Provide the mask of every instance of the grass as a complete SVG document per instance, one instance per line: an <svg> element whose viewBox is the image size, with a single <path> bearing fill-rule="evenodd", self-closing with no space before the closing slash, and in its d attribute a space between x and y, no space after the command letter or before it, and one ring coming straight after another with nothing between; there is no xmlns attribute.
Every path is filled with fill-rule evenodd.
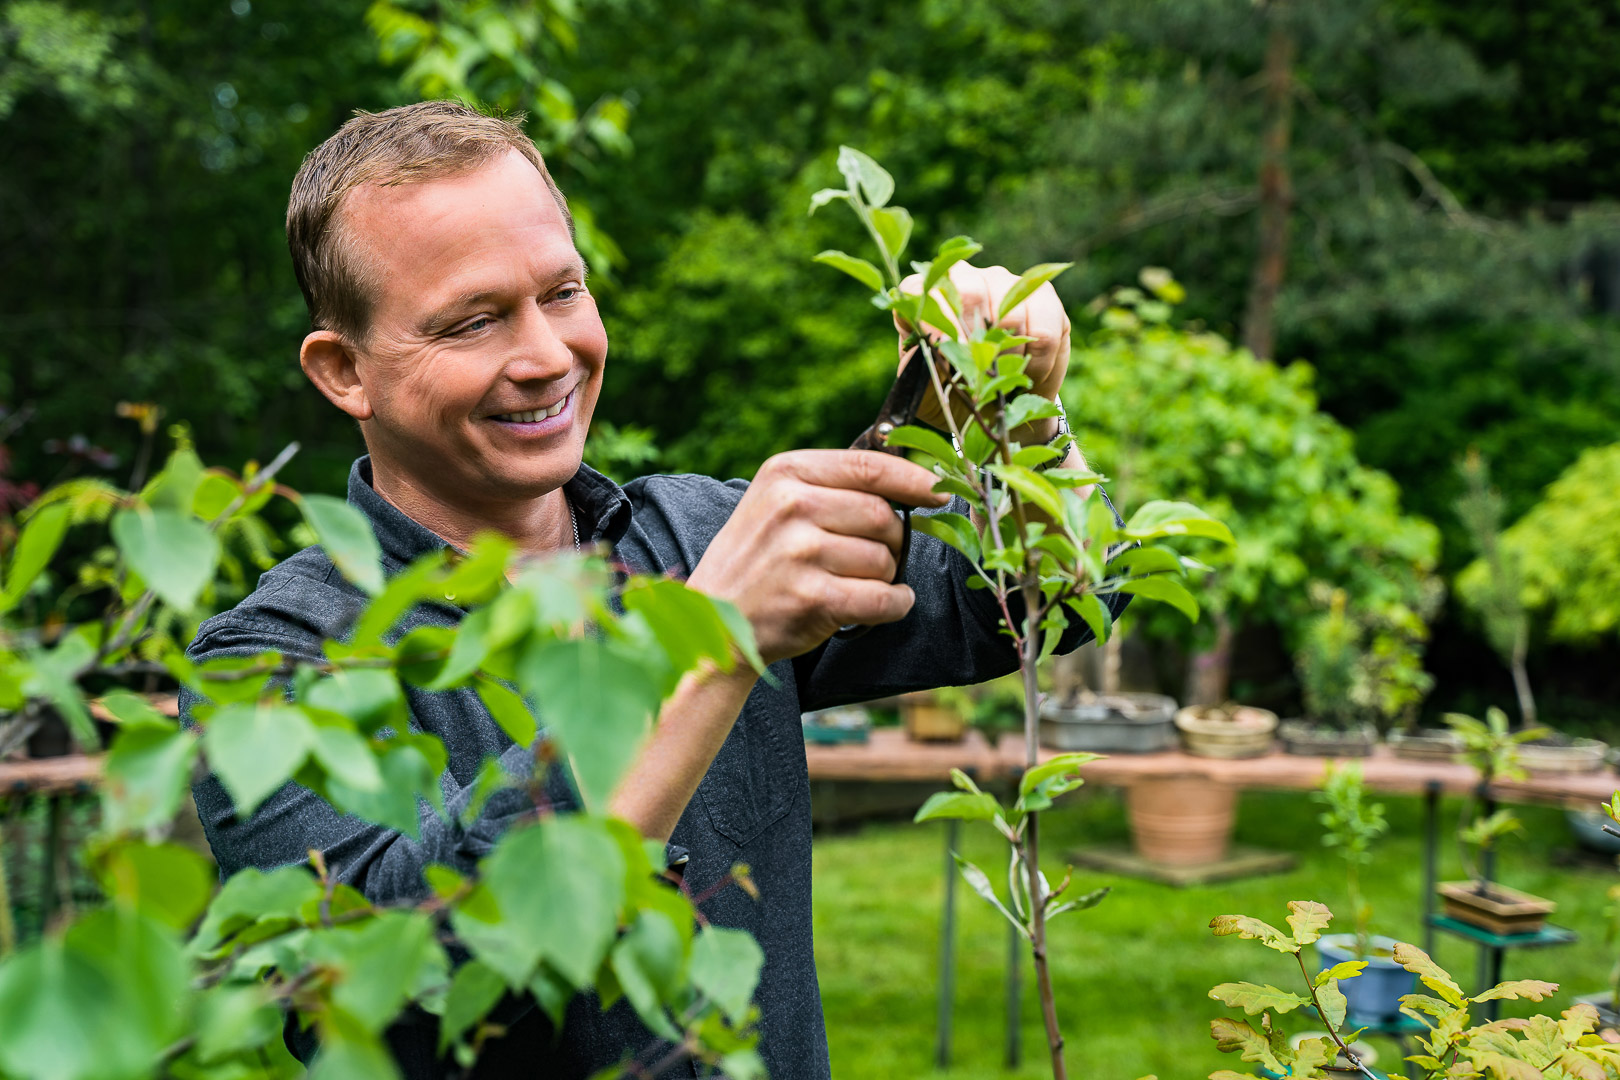
<svg viewBox="0 0 1620 1080"><path fill-rule="evenodd" d="M1238 843L1299 854L1299 866L1286 874L1182 889L1089 871L1084 881L1114 888L1099 907L1059 918L1051 932L1055 987L1071 1077L1126 1080L1150 1074L1179 1080L1241 1065L1214 1050L1207 1021L1226 1011L1206 994L1215 983L1246 979L1295 989L1300 978L1290 959L1250 941L1213 938L1206 925L1218 913L1244 913L1280 924L1289 899L1312 899L1343 908L1343 865L1317 843L1316 806L1304 793L1249 792L1242 796L1236 834ZM818 836L815 851L815 926L817 959L834 1076L859 1080L933 1074L943 880L943 825L880 824L852 833ZM1499 876L1508 883L1558 901L1555 921L1582 934L1576 945L1508 954L1503 977L1535 977L1561 983L1561 993L1539 1008L1565 1009L1574 995L1604 988L1614 948L1604 945L1606 890L1620 877L1602 864L1573 864L1560 853L1571 845L1559 811L1521 807L1528 836L1506 843ZM1021 1008L1022 1067L1004 1069L1007 930L999 915L960 885L952 1067L938 1076L962 1079L1050 1076L1027 949ZM1422 807L1418 799L1386 797L1392 828L1365 877L1376 931L1421 943ZM1048 877L1062 877L1062 852L1089 843L1125 840L1127 833L1122 801L1116 793L1099 790L1049 813L1042 824ZM964 827L962 853L1004 882L1005 850L986 826ZM1476 959L1472 946L1441 936L1435 956L1469 989ZM1447 802L1442 820L1442 880L1463 876L1450 834L1459 806ZM1395 1043L1377 1038L1383 1065L1399 1073ZM1527 1002L1508 1002L1503 1015L1525 1015L1538 1008Z"/></svg>

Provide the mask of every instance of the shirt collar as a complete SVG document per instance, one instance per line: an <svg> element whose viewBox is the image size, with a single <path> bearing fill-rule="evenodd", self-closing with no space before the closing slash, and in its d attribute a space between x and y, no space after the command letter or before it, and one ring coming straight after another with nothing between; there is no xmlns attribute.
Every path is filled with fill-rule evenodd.
<svg viewBox="0 0 1620 1080"><path fill-rule="evenodd" d="M370 522L385 556L406 564L427 553L450 546L447 541L407 515L374 490L370 458L367 454L354 461L348 483L347 501L362 512ZM628 529L631 516L630 500L619 486L599 472L583 464L575 475L562 489L577 515L582 545L604 543L615 547Z"/></svg>

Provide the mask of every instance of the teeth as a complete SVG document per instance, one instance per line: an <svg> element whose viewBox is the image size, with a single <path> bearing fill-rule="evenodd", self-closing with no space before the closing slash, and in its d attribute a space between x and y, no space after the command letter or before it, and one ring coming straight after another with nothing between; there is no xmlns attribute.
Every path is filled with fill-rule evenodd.
<svg viewBox="0 0 1620 1080"><path fill-rule="evenodd" d="M516 412L500 415L494 418L507 422L534 423L546 418L554 417L560 413L567 403L569 397L566 397L548 409Z"/></svg>

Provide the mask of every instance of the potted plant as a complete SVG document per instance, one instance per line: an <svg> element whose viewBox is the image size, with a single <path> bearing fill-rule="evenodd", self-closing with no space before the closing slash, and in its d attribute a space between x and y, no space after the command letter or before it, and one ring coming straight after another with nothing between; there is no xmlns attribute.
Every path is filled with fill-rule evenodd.
<svg viewBox="0 0 1620 1080"><path fill-rule="evenodd" d="M1117 753L1150 753L1174 749L1177 741L1174 720L1177 706L1175 700L1167 695L1144 693L1096 693L1078 686L1069 696L1060 699L1053 695L1042 702L1040 717L1040 741L1043 746L1059 750Z"/></svg>
<svg viewBox="0 0 1620 1080"><path fill-rule="evenodd" d="M912 692L899 696L901 722L910 739L921 742L960 742L964 736L967 728L967 719L973 709L973 702L966 690L959 687L945 687L937 690Z"/></svg>
<svg viewBox="0 0 1620 1080"><path fill-rule="evenodd" d="M1477 452L1471 452L1459 466L1467 487L1455 507L1479 550L1479 557L1458 577L1458 594L1482 621L1489 641L1511 671L1523 728L1536 728L1539 716L1527 673L1529 629L1525 548L1542 554L1537 529L1555 529L1567 515L1568 504L1589 502L1595 497L1613 497L1606 488L1579 475L1586 457L1549 488L1548 498L1508 532L1501 530L1502 498L1489 483L1488 465ZM1556 774L1592 772L1603 768L1608 746L1600 740L1574 737L1544 727L1520 752L1520 765L1531 772ZM1605 451L1614 463L1607 466L1602 452L1592 458L1594 479L1606 482L1620 464L1620 453L1611 447ZM1571 601L1554 618L1555 627L1561 614L1568 623L1580 605ZM1548 555L1535 560L1540 579L1553 572L1540 564L1549 561ZM1584 522L1575 533L1596 533L1600 528ZM1542 582L1533 592L1545 595L1552 586ZM1576 548L1584 546L1576 536L1569 539ZM1583 635L1566 632L1563 636L1576 640Z"/></svg>
<svg viewBox="0 0 1620 1080"><path fill-rule="evenodd" d="M1367 803L1360 765L1349 764L1339 767L1328 766L1322 788L1312 796L1326 807L1317 819L1323 828L1322 843L1339 854L1345 863L1347 895L1354 924L1354 933L1323 936L1316 944L1323 971L1352 960L1365 963L1361 976L1344 987L1351 1016L1369 1024L1390 1021L1398 1015L1402 996L1414 992L1415 976L1394 961L1395 939L1370 933L1371 909L1360 889L1360 869L1370 863L1373 843L1389 829L1382 803Z"/></svg>
<svg viewBox="0 0 1620 1080"><path fill-rule="evenodd" d="M852 744L863 744L868 741L871 724L870 716L865 708L857 706L844 706L802 714L803 737L806 742L823 745Z"/></svg>
<svg viewBox="0 0 1620 1080"><path fill-rule="evenodd" d="M1617 952L1609 977L1609 986L1607 990L1577 997L1575 1001L1588 1004L1596 1009L1603 1023L1610 1028L1620 1028L1620 952ZM1612 948L1620 943L1620 885L1613 885L1608 891L1609 906L1604 911L1609 921L1605 939ZM1603 815L1620 825L1620 791L1603 808ZM1605 834L1620 837L1620 828L1606 823L1601 826Z"/></svg>
<svg viewBox="0 0 1620 1080"><path fill-rule="evenodd" d="M1229 759L1259 757L1271 751L1278 722L1275 712L1257 707L1227 703L1222 705L1184 707L1175 714L1174 723L1181 733L1184 750L1195 756Z"/></svg>
<svg viewBox="0 0 1620 1080"><path fill-rule="evenodd" d="M1304 699L1306 718L1284 721L1279 728L1279 736L1286 753L1361 758L1370 754L1377 741L1377 727L1369 721L1370 675L1365 657L1363 628L1347 611L1347 593L1342 589L1329 590L1326 612L1306 626L1303 644L1294 657Z"/></svg>
<svg viewBox="0 0 1620 1080"><path fill-rule="evenodd" d="M1448 916L1499 934L1532 933L1540 929L1556 903L1494 882L1494 848L1501 838L1522 828L1512 811L1494 808L1489 786L1498 778L1522 779L1525 774L1517 761L1518 746L1543 734L1542 729L1511 730L1507 716L1499 709L1491 708L1485 722L1460 714L1447 714L1446 720L1463 740L1466 755L1480 777L1475 795L1461 817L1458 834L1459 846L1471 879L1464 882L1441 882L1437 887ZM1468 856L1470 847L1479 854L1476 860Z"/></svg>
<svg viewBox="0 0 1620 1080"><path fill-rule="evenodd" d="M1354 1038L1344 984L1364 976L1361 961L1346 961L1311 977L1301 952L1318 939L1333 917L1327 906L1311 901L1290 901L1287 931L1245 915L1219 915L1209 923L1214 934L1257 940L1278 953L1295 957L1304 993L1248 982L1221 983L1208 995L1259 1020L1219 1017L1210 1022L1211 1034L1221 1052L1234 1053L1257 1067L1254 1073L1220 1069L1209 1080L1257 1080L1264 1077L1312 1078L1361 1076L1370 1080L1383 1080L1383 1074L1370 1068ZM1470 1077L1610 1076L1620 1062L1620 1047L1597 1037L1598 1013L1590 1004L1578 1003L1558 1018L1542 1015L1470 1025L1472 1006L1505 999L1541 1002L1558 990L1557 984L1531 979L1509 980L1470 996L1425 951L1406 943L1396 944L1393 959L1423 983L1427 992L1405 996L1400 1011L1424 1027L1415 1039L1420 1052L1407 1057L1421 1080ZM1327 1030L1290 1039L1283 1036L1277 1017L1295 1011L1311 1011Z"/></svg>

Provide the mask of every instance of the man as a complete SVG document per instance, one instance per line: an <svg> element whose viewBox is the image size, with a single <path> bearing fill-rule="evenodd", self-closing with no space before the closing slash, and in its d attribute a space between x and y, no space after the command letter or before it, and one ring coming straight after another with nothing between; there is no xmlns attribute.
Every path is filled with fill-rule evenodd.
<svg viewBox="0 0 1620 1080"><path fill-rule="evenodd" d="M854 451L803 451L770 458L751 484L687 476L648 477L621 489L580 462L604 374L607 342L563 198L522 130L454 103L433 102L357 117L309 155L294 182L288 213L289 246L314 325L301 349L301 367L327 399L358 422L369 453L351 471L348 498L373 522L390 574L421 554L497 529L534 554L604 543L634 572L686 574L692 587L733 602L749 619L776 685L743 671L686 678L662 711L654 734L612 801L611 812L689 853L685 879L700 894L738 861L751 865L761 899L723 889L701 907L712 923L750 930L767 956L759 992L763 1055L774 1078L828 1076L829 1066L812 954L808 783L799 722L801 711L935 685L981 681L1016 667L990 596L966 589L967 563L945 546L919 535L909 555L906 585L891 585L902 530L888 502L937 508L931 473L894 456ZM291 783L244 821L213 777L198 783L197 802L223 872L301 862L318 847L335 874L379 903L423 896L422 866L438 860L468 871L529 804L517 791L495 797L470 827L458 823L481 761L496 754L511 771L528 770L533 752L506 739L471 692L411 693L412 724L445 740L447 821L424 810L419 841L338 813L312 793ZM239 607L204 624L190 652L196 659L273 650L317 660L323 637L342 637L363 599L313 547L272 569ZM584 1077L653 1040L623 1003L606 1013L581 997L556 1040L538 1009L517 1005L507 1037L487 1050L480 1073ZM1035 391L1055 398L1068 357L1068 320L1049 285L1010 316L1029 336ZM407 1076L440 1076L432 1018L420 1014L389 1034ZM974 310L993 311L1013 275L968 269L956 281ZM828 640L841 624L876 624L857 645ZM442 608L422 609L399 629L456 619ZM1053 438L1049 428L1021 433L1026 443ZM289 1037L300 1057L313 1052L307 1038Z"/></svg>

